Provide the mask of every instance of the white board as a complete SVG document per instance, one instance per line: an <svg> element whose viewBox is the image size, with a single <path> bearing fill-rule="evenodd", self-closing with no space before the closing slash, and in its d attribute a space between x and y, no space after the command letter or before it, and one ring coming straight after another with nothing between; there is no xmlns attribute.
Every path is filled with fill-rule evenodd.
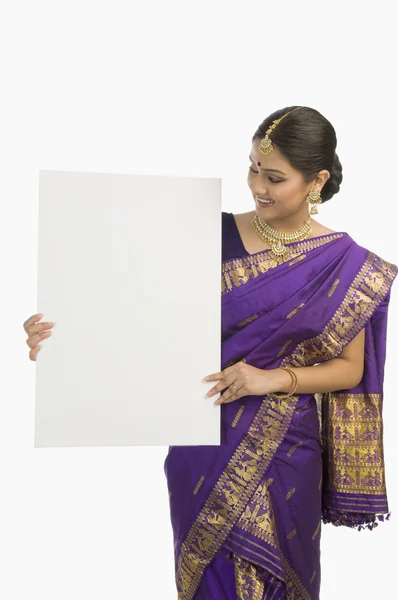
<svg viewBox="0 0 398 600"><path fill-rule="evenodd" d="M221 179L40 170L39 182L38 312L45 313L41 321L56 321L52 336L44 341L36 362L35 447L56 446L211 445L220 445L220 408L214 406L215 396L207 400L204 395L214 384L202 382L203 376L221 370Z"/></svg>

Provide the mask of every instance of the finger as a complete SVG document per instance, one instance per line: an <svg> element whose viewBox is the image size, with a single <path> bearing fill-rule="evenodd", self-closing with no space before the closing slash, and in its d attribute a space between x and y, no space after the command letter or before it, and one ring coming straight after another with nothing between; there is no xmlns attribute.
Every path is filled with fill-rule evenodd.
<svg viewBox="0 0 398 600"><path fill-rule="evenodd" d="M212 374L205 377L204 378L203 380L206 381L214 381L222 379L224 377L223 372L219 372Z"/></svg>
<svg viewBox="0 0 398 600"><path fill-rule="evenodd" d="M44 316L42 315L44 314L41 313L33 315L29 318L23 323L23 327L28 334L27 328L31 325L39 321Z"/></svg>
<svg viewBox="0 0 398 600"><path fill-rule="evenodd" d="M28 337L32 337L34 335L53 328L54 327L56 323L54 322L41 322L43 323L39 323L28 326L27 329Z"/></svg>
<svg viewBox="0 0 398 600"><path fill-rule="evenodd" d="M27 345L32 349L36 347L42 340L47 338L51 336L53 332L49 331L43 331L29 337L26 341Z"/></svg>
<svg viewBox="0 0 398 600"><path fill-rule="evenodd" d="M234 376L230 375L223 379L206 394L206 397L210 397L219 392L225 389L230 385L233 383L233 377Z"/></svg>
<svg viewBox="0 0 398 600"><path fill-rule="evenodd" d="M236 365L232 365L231 367L228 367L219 372L206 376L203 380L206 381L212 381L219 380L224 378L228 375L233 372Z"/></svg>
<svg viewBox="0 0 398 600"><path fill-rule="evenodd" d="M41 346L39 345L36 346L36 347L30 350L29 355L30 360L35 361L36 361L37 355L40 350L41 350Z"/></svg>
<svg viewBox="0 0 398 600"><path fill-rule="evenodd" d="M236 384L235 385L237 389L235 390L234 388L230 387L226 390L224 394L222 394L215 404L219 404L228 403L236 400L244 396L244 385L238 386L240 385Z"/></svg>

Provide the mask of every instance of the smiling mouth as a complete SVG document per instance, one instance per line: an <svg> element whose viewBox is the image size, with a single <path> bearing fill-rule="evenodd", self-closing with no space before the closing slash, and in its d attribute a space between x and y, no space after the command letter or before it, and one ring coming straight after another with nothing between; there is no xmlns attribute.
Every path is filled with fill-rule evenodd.
<svg viewBox="0 0 398 600"><path fill-rule="evenodd" d="M259 205L264 206L269 206L275 203L274 202L273 200L262 199L257 196L255 196L255 198Z"/></svg>

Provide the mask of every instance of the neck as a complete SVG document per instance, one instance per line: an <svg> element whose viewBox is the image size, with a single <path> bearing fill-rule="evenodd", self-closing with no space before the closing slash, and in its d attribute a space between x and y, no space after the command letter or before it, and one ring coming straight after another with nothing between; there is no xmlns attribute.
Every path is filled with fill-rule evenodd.
<svg viewBox="0 0 398 600"><path fill-rule="evenodd" d="M272 227L281 233L285 233L297 230L298 229L303 226L305 222L309 220L312 224L312 220L308 214L308 209L306 209L305 212L301 212L297 214L277 219L267 219L266 217L258 215L260 219L267 221ZM257 214L256 210L254 214Z"/></svg>

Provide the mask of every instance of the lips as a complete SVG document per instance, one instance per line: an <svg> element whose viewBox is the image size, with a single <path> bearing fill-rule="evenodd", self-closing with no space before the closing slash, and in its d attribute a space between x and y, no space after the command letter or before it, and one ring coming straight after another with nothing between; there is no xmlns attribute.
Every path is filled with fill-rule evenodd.
<svg viewBox="0 0 398 600"><path fill-rule="evenodd" d="M260 196L255 196L256 201L259 202L264 206L269 206L273 204L275 202L271 199L265 198L258 197Z"/></svg>

